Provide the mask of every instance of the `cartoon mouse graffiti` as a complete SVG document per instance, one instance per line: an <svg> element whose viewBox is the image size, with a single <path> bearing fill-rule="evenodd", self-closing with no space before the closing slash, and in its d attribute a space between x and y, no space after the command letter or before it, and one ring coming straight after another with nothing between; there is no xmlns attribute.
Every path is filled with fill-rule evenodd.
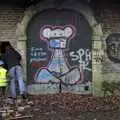
<svg viewBox="0 0 120 120"><path fill-rule="evenodd" d="M41 27L40 34L40 38L46 42L47 42L49 48L52 52L52 55L47 66L43 68L40 68L37 72L34 78L35 82L38 83L47 83L52 82L59 83L61 79L61 81L66 84L74 84L79 81L81 76L80 77L80 72L79 68L76 67L72 68L71 69L67 62L67 59L66 59L64 50L67 48L70 41L75 35L75 28L73 26L69 25L70 26L58 26L60 27L52 26L46 26L42 28Z"/></svg>

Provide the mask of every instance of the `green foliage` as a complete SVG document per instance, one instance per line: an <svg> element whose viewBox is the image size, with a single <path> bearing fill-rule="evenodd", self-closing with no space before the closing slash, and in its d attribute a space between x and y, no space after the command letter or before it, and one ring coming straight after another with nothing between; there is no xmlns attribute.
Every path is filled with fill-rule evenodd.
<svg viewBox="0 0 120 120"><path fill-rule="evenodd" d="M109 95L115 95L119 93L120 93L120 81L114 81L110 82L106 81L103 81L102 84L102 91L104 92L104 96Z"/></svg>

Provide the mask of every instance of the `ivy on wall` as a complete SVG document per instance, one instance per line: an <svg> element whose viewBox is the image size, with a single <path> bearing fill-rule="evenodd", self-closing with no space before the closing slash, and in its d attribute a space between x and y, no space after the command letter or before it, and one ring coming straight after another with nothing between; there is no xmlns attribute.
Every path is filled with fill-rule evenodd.
<svg viewBox="0 0 120 120"><path fill-rule="evenodd" d="M103 81L102 84L102 90L104 94L104 96L111 95L116 95L120 93L120 81L110 81L112 82L107 81Z"/></svg>

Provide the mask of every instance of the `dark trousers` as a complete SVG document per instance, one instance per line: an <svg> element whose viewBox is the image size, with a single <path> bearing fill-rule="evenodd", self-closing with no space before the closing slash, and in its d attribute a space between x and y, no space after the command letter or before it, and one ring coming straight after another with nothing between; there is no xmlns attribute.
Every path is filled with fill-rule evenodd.
<svg viewBox="0 0 120 120"><path fill-rule="evenodd" d="M6 95L6 87L0 87L0 97L5 97Z"/></svg>

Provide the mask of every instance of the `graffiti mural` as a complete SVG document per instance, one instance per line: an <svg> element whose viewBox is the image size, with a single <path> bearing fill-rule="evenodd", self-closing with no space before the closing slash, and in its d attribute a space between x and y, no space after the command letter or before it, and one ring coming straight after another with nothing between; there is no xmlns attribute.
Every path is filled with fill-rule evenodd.
<svg viewBox="0 0 120 120"><path fill-rule="evenodd" d="M120 34L118 33L113 33L109 35L106 40L106 54L107 58L105 62L107 64L104 66L104 70L107 71L120 72Z"/></svg>
<svg viewBox="0 0 120 120"><path fill-rule="evenodd" d="M67 61L65 55L64 49L66 49L70 40L74 35L75 34L74 27L70 26L64 27L65 26L58 27L51 26L47 27L44 27L41 31L40 29L41 39L44 39L48 44L48 45L52 52L52 55L50 60L46 68L42 68L39 70L37 72L34 79L35 79L35 82L41 82L39 83L50 82L54 82L59 83L61 81L62 83L69 84L74 84L80 80L80 75L79 68L70 68L70 67L67 63Z"/></svg>
<svg viewBox="0 0 120 120"><path fill-rule="evenodd" d="M50 10L42 12L38 14L33 18L28 26L28 31L27 31L29 41L28 44L28 71L29 83L28 87L30 92L32 91L33 94L42 93L46 93L67 92L89 93L91 93L92 73L92 62L91 47L92 49L91 39L92 31L88 23L82 15L73 11L69 10L59 10L59 11L52 9L50 9Z"/></svg>

